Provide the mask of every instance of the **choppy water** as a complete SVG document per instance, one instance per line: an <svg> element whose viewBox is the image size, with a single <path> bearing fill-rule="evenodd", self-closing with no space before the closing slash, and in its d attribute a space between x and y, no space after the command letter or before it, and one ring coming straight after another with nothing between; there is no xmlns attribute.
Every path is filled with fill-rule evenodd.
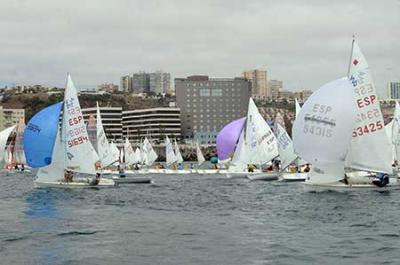
<svg viewBox="0 0 400 265"><path fill-rule="evenodd" d="M226 179L221 176L154 176L155 185L127 185L114 189L92 190L47 190L33 189L32 178L29 174L0 175L0 264L248 264L400 264L400 193L361 192L356 194L324 193L305 193L300 183L252 182L242 179Z"/></svg>

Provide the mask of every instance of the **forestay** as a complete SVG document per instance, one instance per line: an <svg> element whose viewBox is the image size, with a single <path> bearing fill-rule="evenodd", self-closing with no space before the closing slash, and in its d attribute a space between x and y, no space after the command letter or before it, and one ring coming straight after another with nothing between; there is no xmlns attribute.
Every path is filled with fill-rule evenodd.
<svg viewBox="0 0 400 265"><path fill-rule="evenodd" d="M384 129L384 123L383 116L381 112L380 105L367 62L364 57L355 41L353 41L352 53L349 68L349 78L353 86L351 90L355 96L355 100L358 110L357 121L353 129L352 138L348 155L346 159L346 166L357 169L376 172L392 173L391 149L391 145Z"/></svg>
<svg viewBox="0 0 400 265"><path fill-rule="evenodd" d="M293 138L294 148L299 156L314 164L320 165L329 163L344 162L347 152L356 117L356 109L351 85L346 77L326 84L321 87L311 95L302 107L293 125Z"/></svg>
<svg viewBox="0 0 400 265"><path fill-rule="evenodd" d="M95 164L99 159L95 150L90 142L85 123L82 114L80 105L78 99L76 89L70 76L68 74L64 99L64 103L62 127L62 139L65 145L65 161L66 169L87 174L96 174Z"/></svg>

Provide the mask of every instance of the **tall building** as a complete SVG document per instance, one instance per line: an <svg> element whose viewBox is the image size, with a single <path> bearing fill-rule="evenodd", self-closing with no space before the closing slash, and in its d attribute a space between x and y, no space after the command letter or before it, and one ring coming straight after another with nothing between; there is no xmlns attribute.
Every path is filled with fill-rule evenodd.
<svg viewBox="0 0 400 265"><path fill-rule="evenodd" d="M153 73L140 72L138 73L133 73L131 80L132 86L132 91L135 93L145 93L152 92L158 94L165 93L169 92L170 88L170 73L167 73L160 70Z"/></svg>
<svg viewBox="0 0 400 265"><path fill-rule="evenodd" d="M389 82L388 85L388 90L389 98L392 99L400 99L400 82Z"/></svg>
<svg viewBox="0 0 400 265"><path fill-rule="evenodd" d="M122 139L122 107L100 107L100 112L104 129L108 140L118 140ZM83 108L82 111L83 116L86 123L88 122L91 114L96 119L96 115L97 109L95 106L90 108Z"/></svg>
<svg viewBox="0 0 400 265"><path fill-rule="evenodd" d="M25 123L25 110L23 109L4 109L1 105L0 107L0 120L1 130L6 128L17 124L21 121L24 123Z"/></svg>
<svg viewBox="0 0 400 265"><path fill-rule="evenodd" d="M190 76L186 78L175 78L175 89L177 106L181 109L181 121L182 133L184 138L198 140L202 144L214 144L218 133L227 123L245 116L247 112L248 102L251 95L251 82L243 78L234 78L230 79L216 78L210 78L207 76Z"/></svg>
<svg viewBox="0 0 400 265"><path fill-rule="evenodd" d="M128 137L129 141L138 142L145 137L158 140L158 141L163 142L166 136L173 138L180 139L182 138L181 129L180 112L180 108L156 108L132 110L122 112L122 117L123 133L124 137Z"/></svg>
<svg viewBox="0 0 400 265"><path fill-rule="evenodd" d="M132 78L132 84L133 92L136 93L142 93L149 92L150 90L150 75L144 72L140 72L138 73L133 73Z"/></svg>
<svg viewBox="0 0 400 265"><path fill-rule="evenodd" d="M279 98L279 91L282 90L283 86L283 85L282 81L278 80L269 80L268 83L268 87L271 94L270 98L275 100Z"/></svg>
<svg viewBox="0 0 400 265"><path fill-rule="evenodd" d="M149 74L149 88L150 92L153 92L157 94L165 93L169 92L170 88L170 74L161 71L157 71L157 72Z"/></svg>
<svg viewBox="0 0 400 265"><path fill-rule="evenodd" d="M120 91L127 92L127 93L132 92L132 77L128 75L126 76L122 76L120 82Z"/></svg>
<svg viewBox="0 0 400 265"><path fill-rule="evenodd" d="M119 90L119 89L118 85L112 84L114 83L108 83L106 82L98 86L98 91L103 91L107 92L112 93Z"/></svg>
<svg viewBox="0 0 400 265"><path fill-rule="evenodd" d="M251 81L251 88L252 92L251 93L253 98L256 98L263 99L271 96L268 89L267 76L267 70L256 69L254 70L244 71L243 73L243 77L247 80Z"/></svg>

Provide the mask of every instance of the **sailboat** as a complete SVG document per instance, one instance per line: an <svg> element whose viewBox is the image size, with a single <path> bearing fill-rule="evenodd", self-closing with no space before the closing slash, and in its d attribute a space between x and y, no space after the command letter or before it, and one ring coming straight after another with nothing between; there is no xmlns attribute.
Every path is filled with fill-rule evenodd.
<svg viewBox="0 0 400 265"><path fill-rule="evenodd" d="M22 118L20 120L13 131L11 139L7 147L7 150L5 156L5 161L6 163L4 167L11 173L22 171L30 172L30 170L25 168L26 162L25 156L23 148L23 134L25 127L25 125Z"/></svg>
<svg viewBox="0 0 400 265"><path fill-rule="evenodd" d="M307 177L307 173L296 172L294 173L284 171L295 161L300 158L295 154L293 146L293 142L284 128L280 124L276 124L275 131L276 138L277 138L279 154L279 158L281 162L281 166L280 170L281 174L280 176L282 181L290 182L301 181L305 181L306 177Z"/></svg>
<svg viewBox="0 0 400 265"><path fill-rule="evenodd" d="M244 175L251 180L273 180L278 179L278 172L248 172L247 165L252 164L261 166L271 161L279 155L277 142L276 138L271 129L259 112L252 98L250 98L246 120L246 126L242 130L232 161L232 166L229 167L227 177L240 176Z"/></svg>
<svg viewBox="0 0 400 265"><path fill-rule="evenodd" d="M37 178L34 182L36 187L76 188L109 187L115 186L115 182L112 180L101 178L100 173L96 174L96 162L100 161L97 154L89 140L89 138L82 114L75 87L70 76L68 74L64 98L64 101L50 106L44 109L32 117L28 124L24 133L24 150L27 158L27 162L31 167L38 168ZM73 174L73 178L66 181L65 176ZM62 110L62 120L59 124L59 119ZM97 181L94 182L95 175Z"/></svg>
<svg viewBox="0 0 400 265"><path fill-rule="evenodd" d="M384 128L384 122L378 98L372 78L368 64L357 43L353 41L352 53L349 65L348 75L353 87L357 106L359 112L357 122L354 128L352 140L350 144L349 152L346 158L347 176L356 181L360 181L370 183L370 179L363 177L366 176L374 177L376 173L381 173L392 174L392 157L392 144L388 138ZM368 156L364 155L368 152Z"/></svg>
<svg viewBox="0 0 400 265"><path fill-rule="evenodd" d="M7 141L12 133L14 132L17 125L14 125L5 129L0 132L0 166L3 167L7 162L8 157L7 153L9 151L5 149L6 147Z"/></svg>
<svg viewBox="0 0 400 265"><path fill-rule="evenodd" d="M349 68L349 77L334 81L320 88L307 100L294 124L294 137L295 149L300 155L313 164L313 168L305 183L308 189L317 190L335 190L360 189L385 190L399 188L395 183L387 183L388 179L383 175L382 179L368 178L363 175L357 176L358 172L345 174L345 167L370 172L378 172L390 174L392 170L391 165L392 153L390 144L384 128L383 119L378 100L367 63L356 42L353 39L352 52Z"/></svg>

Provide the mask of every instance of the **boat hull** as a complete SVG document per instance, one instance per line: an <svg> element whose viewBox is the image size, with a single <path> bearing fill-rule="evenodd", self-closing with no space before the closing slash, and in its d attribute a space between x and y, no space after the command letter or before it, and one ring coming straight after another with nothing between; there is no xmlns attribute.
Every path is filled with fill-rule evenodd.
<svg viewBox="0 0 400 265"><path fill-rule="evenodd" d="M383 187L379 187L373 184L353 184L347 185L343 183L339 182L327 184L313 184L305 182L304 187L305 191L312 192L336 191L338 192L357 191L367 190L376 191L385 191L396 190L400 189L400 185L396 183L392 184L389 184Z"/></svg>
<svg viewBox="0 0 400 265"><path fill-rule="evenodd" d="M271 181L278 180L278 177L279 173L277 172L269 172L271 173L265 172L261 172L263 173L258 173L248 174L246 175L248 179L249 179L252 181Z"/></svg>
<svg viewBox="0 0 400 265"><path fill-rule="evenodd" d="M106 179L102 178L99 183L98 185L90 185L89 182L82 181L76 182L53 181L34 181L34 184L36 188L71 188L75 189L76 188L80 189L85 188L108 188L115 187L117 183L110 179Z"/></svg>
<svg viewBox="0 0 400 265"><path fill-rule="evenodd" d="M281 181L286 182L304 182L307 178L307 174L309 173L282 173L281 177Z"/></svg>
<svg viewBox="0 0 400 265"><path fill-rule="evenodd" d="M152 179L147 177L127 177L123 178L117 177L113 177L112 180L117 184L149 184L153 183Z"/></svg>

